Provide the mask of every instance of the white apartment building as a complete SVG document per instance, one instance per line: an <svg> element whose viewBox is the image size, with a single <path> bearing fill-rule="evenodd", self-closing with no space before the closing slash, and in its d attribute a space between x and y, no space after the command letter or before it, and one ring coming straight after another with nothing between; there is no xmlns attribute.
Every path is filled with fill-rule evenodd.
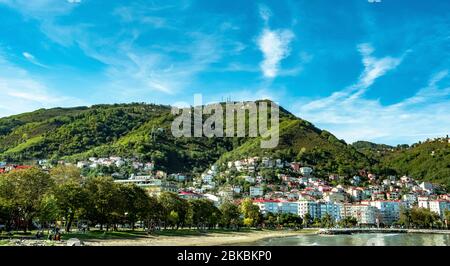
<svg viewBox="0 0 450 266"><path fill-rule="evenodd" d="M263 188L259 186L251 186L250 189L250 196L253 197L259 197L263 196Z"/></svg>
<svg viewBox="0 0 450 266"><path fill-rule="evenodd" d="M426 208L436 213L442 218L444 218L445 212L446 210L450 210L450 202L445 200L431 200L427 198L422 197L418 199L418 204L420 208Z"/></svg>
<svg viewBox="0 0 450 266"><path fill-rule="evenodd" d="M429 206L431 211L436 213L443 219L445 215L445 211L448 210L450 210L450 202L443 200L434 200L429 202Z"/></svg>
<svg viewBox="0 0 450 266"><path fill-rule="evenodd" d="M213 176L208 174L202 174L202 179L203 183L210 184L212 182L213 178Z"/></svg>
<svg viewBox="0 0 450 266"><path fill-rule="evenodd" d="M300 200L302 201L298 201L298 215L303 218L308 212L311 218L311 219L318 218L320 218L320 210L318 205L317 202L304 200Z"/></svg>
<svg viewBox="0 0 450 266"><path fill-rule="evenodd" d="M434 187L432 183L427 182L423 182L419 185L421 189L427 191L427 192L432 193L434 191Z"/></svg>
<svg viewBox="0 0 450 266"><path fill-rule="evenodd" d="M305 176L309 176L313 171L314 170L310 167L302 167L299 169L301 174Z"/></svg>
<svg viewBox="0 0 450 266"><path fill-rule="evenodd" d="M297 202L283 201L284 202L280 202L279 205L280 211L283 213L289 213L298 215L298 212L299 206Z"/></svg>
<svg viewBox="0 0 450 266"><path fill-rule="evenodd" d="M276 200L271 200L257 199L253 201L259 208L261 213L263 214L272 213L285 213L298 214L298 204L297 202L293 202Z"/></svg>
<svg viewBox="0 0 450 266"><path fill-rule="evenodd" d="M341 219L340 206L337 204L325 202L303 201L298 201L272 200L257 199L253 201L259 208L262 214L273 213L287 213L296 214L303 218L308 212L312 219L319 218L319 219L323 217L327 214L329 214L335 222L339 221Z"/></svg>
<svg viewBox="0 0 450 266"><path fill-rule="evenodd" d="M277 213L279 212L278 201L276 200L268 200L258 199L253 201L255 205L257 205L259 208L261 213L265 215L265 214L270 213Z"/></svg>
<svg viewBox="0 0 450 266"><path fill-rule="evenodd" d="M322 218L327 214L329 214L335 222L341 220L340 206L341 205L328 202L320 202L318 203L319 207L320 218Z"/></svg>
<svg viewBox="0 0 450 266"><path fill-rule="evenodd" d="M376 207L366 204L341 204L340 207L340 217L342 218L349 217L353 217L357 220L359 225L377 225L378 223L378 211Z"/></svg>
<svg viewBox="0 0 450 266"><path fill-rule="evenodd" d="M326 192L328 193L324 193L323 198L325 201L330 202L344 202L346 198L344 193L336 192Z"/></svg>
<svg viewBox="0 0 450 266"><path fill-rule="evenodd" d="M402 197L403 202L405 203L408 208L410 208L418 202L417 197L415 194L411 193L407 194L404 194Z"/></svg>
<svg viewBox="0 0 450 266"><path fill-rule="evenodd" d="M399 219L400 215L400 210L401 206L405 206L405 204L399 201L393 201L377 200L379 201L374 201L370 202L370 205L375 207L377 208L380 215L379 218L379 222L384 224L385 225L391 225Z"/></svg>

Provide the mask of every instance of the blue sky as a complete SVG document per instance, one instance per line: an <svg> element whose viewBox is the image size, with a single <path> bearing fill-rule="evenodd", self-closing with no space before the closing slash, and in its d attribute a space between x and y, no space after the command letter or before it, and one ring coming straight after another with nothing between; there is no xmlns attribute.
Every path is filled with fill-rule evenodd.
<svg viewBox="0 0 450 266"><path fill-rule="evenodd" d="M147 102L173 104L184 102L193 103L193 93L202 93L204 102L214 102L229 98L236 100L272 99L297 115L349 142L361 139L390 144L410 143L450 133L450 2L438 0L332 0L266 1L194 1L190 0L162 1L38 0L0 0L0 117L44 107L90 105L100 103L133 102Z"/></svg>

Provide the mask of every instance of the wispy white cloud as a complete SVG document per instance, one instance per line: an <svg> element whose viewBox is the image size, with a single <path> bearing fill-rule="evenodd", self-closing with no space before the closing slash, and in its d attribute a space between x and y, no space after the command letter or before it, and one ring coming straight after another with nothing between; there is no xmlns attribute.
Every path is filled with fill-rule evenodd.
<svg viewBox="0 0 450 266"><path fill-rule="evenodd" d="M196 75L207 68L213 62L219 59L222 52L217 40L214 36L209 36L198 33L194 33L189 36L192 42L182 47L176 48L177 52L186 58L183 60L177 60L164 52L141 50L131 43L119 46L118 48L123 57L118 60L116 52L112 53L90 54L108 65L106 73L111 82L110 85L113 91L120 90L129 94L143 94L151 92L157 92L172 95L182 91L191 85Z"/></svg>
<svg viewBox="0 0 450 266"><path fill-rule="evenodd" d="M259 11L260 11L260 15L264 22L265 26L262 32L257 41L259 48L263 55L263 60L260 65L263 75L267 78L274 78L278 75L281 61L290 55L291 50L289 45L295 36L293 32L289 29L285 29L271 30L268 25L269 20L272 15L271 10L267 7L261 4Z"/></svg>
<svg viewBox="0 0 450 266"><path fill-rule="evenodd" d="M267 24L269 20L272 15L272 11L265 5L261 4L259 7L259 12L260 16L265 23Z"/></svg>
<svg viewBox="0 0 450 266"><path fill-rule="evenodd" d="M378 78L382 76L387 72L396 68L400 64L403 59L402 57L395 58L393 57L376 58L372 56L374 49L369 43L359 44L358 49L362 56L362 62L364 66L364 71L361 75L359 81L355 86L356 87L364 90L370 87L374 82Z"/></svg>
<svg viewBox="0 0 450 266"><path fill-rule="evenodd" d="M450 89L448 85L448 71L446 70L435 73L430 79L428 85L421 89L413 96L394 104L384 105L377 99L369 99L364 97L364 93L376 80L397 67L402 61L403 56L395 57L376 58L372 56L374 49L369 44L359 45L359 50L363 59L364 70L355 84L343 90L335 92L327 97L316 100L305 99L296 105L297 115L315 123L321 127L328 129L339 137L351 142L358 140L368 140L392 144L405 143L412 143L427 137L441 136L450 132L450 107L449 103ZM443 82L447 80L446 88Z"/></svg>
<svg viewBox="0 0 450 266"><path fill-rule="evenodd" d="M84 23L70 24L64 24L55 18L69 13L77 5L62 4L55 0L29 1L0 0L0 3L5 3L21 12L25 16L32 17L39 20L41 31L53 41L65 47L76 46L80 47L86 55L104 64L104 68L102 84L98 84L99 93L107 93L111 97L115 96L123 101L139 96L148 95L153 92L172 95L190 86L196 75L205 69L211 63L216 61L222 54L222 40L220 36L213 34L204 34L200 32L184 32L181 27L176 27L182 18L159 17L153 14L159 11L175 8L174 5L156 5L152 4L140 5L133 3L116 8L111 14L124 23L130 23L139 22L140 26L133 25L132 29L126 26L119 28L113 34L105 35L99 34L94 25ZM173 30L173 34L184 35L186 42L159 46L137 44L136 40L148 30L148 24L155 28L163 28ZM246 47L241 43L234 43L229 45L230 52L237 53L241 52ZM22 55L29 61L37 65L40 64L32 54L27 52ZM175 6L179 9L186 8L187 3ZM43 15L48 7L48 15ZM71 4L79 1L70 1Z"/></svg>
<svg viewBox="0 0 450 266"><path fill-rule="evenodd" d="M28 0L0 0L0 4L6 5L20 13L24 18L28 19L30 18L39 21L40 30L51 40L63 46L68 46L74 44L76 39L77 34L86 29L88 25L84 24L80 24L75 26L69 25L61 25L56 22L58 18L69 14L83 2L80 0L36 0L32 1Z"/></svg>
<svg viewBox="0 0 450 266"><path fill-rule="evenodd" d="M265 28L258 41L259 48L263 54L264 58L260 66L263 73L265 77L270 78L275 78L279 71L280 66L280 62L284 59L290 54L290 50L289 45L292 40L294 36L293 32L289 30L275 30L275 31Z"/></svg>
<svg viewBox="0 0 450 266"><path fill-rule="evenodd" d="M49 68L48 66L39 62L35 57L35 56L27 52L23 52L22 54L24 57L26 59L33 64L44 68Z"/></svg>
<svg viewBox="0 0 450 266"><path fill-rule="evenodd" d="M144 6L137 6L131 5L129 6L122 6L118 7L113 11L113 15L117 16L122 22L127 23L139 23L146 26L151 26L155 28L160 28L173 29L172 23L175 21L168 21L167 17L158 16L153 14L154 12L166 9L173 8L173 6L162 6L157 8L146 5Z"/></svg>

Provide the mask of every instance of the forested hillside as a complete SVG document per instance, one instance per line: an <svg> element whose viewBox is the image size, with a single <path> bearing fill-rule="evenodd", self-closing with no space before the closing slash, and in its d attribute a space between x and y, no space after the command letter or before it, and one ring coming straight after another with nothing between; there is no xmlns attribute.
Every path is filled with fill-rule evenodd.
<svg viewBox="0 0 450 266"><path fill-rule="evenodd" d="M337 174L351 176L364 169L379 174L407 174L419 179L433 180L449 185L450 175L450 144L444 140L407 146L394 147L362 141L350 144L338 139L328 131L319 129L309 122L296 117L284 109L280 107L280 136L279 145L273 149L260 149L260 138L206 138L174 138L170 132L171 124L175 117L170 113L171 107L152 104L134 103L132 104L98 105L87 107L44 109L0 119L0 160L11 162L22 162L30 160L43 159L57 160L62 159L70 161L83 160L90 157L117 156L134 157L155 162L158 168L171 172L201 172L215 162L219 163L251 156L270 156L291 161L298 161L305 165L313 166L317 175Z"/></svg>

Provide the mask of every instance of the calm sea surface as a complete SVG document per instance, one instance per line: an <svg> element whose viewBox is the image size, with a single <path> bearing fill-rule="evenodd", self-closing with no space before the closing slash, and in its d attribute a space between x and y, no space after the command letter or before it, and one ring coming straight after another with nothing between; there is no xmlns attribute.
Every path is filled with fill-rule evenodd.
<svg viewBox="0 0 450 266"><path fill-rule="evenodd" d="M267 239L255 242L253 245L266 246L450 246L450 235L440 234L354 234L352 235L303 235L291 237L275 238Z"/></svg>

